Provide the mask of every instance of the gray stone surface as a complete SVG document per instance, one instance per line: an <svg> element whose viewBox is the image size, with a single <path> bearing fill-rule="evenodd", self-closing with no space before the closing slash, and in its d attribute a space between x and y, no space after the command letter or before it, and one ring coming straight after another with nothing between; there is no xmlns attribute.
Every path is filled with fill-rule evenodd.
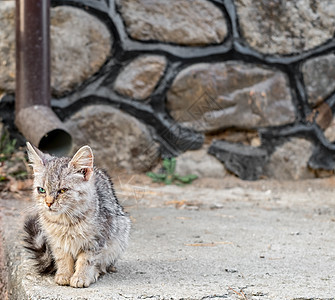
<svg viewBox="0 0 335 300"><path fill-rule="evenodd" d="M218 44L223 41L227 33L227 27L225 19L222 12L214 5L210 1L194 0L172 0L168 1L160 0L153 0L149 1L143 0L116 0L117 5L122 15L128 33L133 39L145 41L153 40L170 43L193 46L199 45Z"/></svg>
<svg viewBox="0 0 335 300"><path fill-rule="evenodd" d="M59 6L51 10L51 81L52 91L54 95L59 95L72 90L99 70L111 53L112 40L110 32L104 24L96 18L83 10L67 6Z"/></svg>
<svg viewBox="0 0 335 300"><path fill-rule="evenodd" d="M173 118L185 125L200 131L208 132L230 127L244 128L248 129L252 128L284 125L295 121L295 112L287 78L283 73L262 67L258 65L230 61L223 63L202 63L193 65L182 70L175 79L167 95L167 106Z"/></svg>
<svg viewBox="0 0 335 300"><path fill-rule="evenodd" d="M313 106L320 104L324 100L332 93L335 91L335 54L329 54L313 58L305 62L302 67L302 71L305 85L308 95L308 102Z"/></svg>
<svg viewBox="0 0 335 300"><path fill-rule="evenodd" d="M0 141L2 138L3 133L4 135L4 128L5 128L1 118L0 119Z"/></svg>
<svg viewBox="0 0 335 300"><path fill-rule="evenodd" d="M2 91L14 91L15 87L15 1L0 1L0 61L0 95Z"/></svg>
<svg viewBox="0 0 335 300"><path fill-rule="evenodd" d="M139 100L143 100L149 97L153 91L164 72L166 65L166 58L162 56L154 55L145 55L137 58L133 61L127 65L124 68L116 79L114 87L117 92L123 95Z"/></svg>
<svg viewBox="0 0 335 300"><path fill-rule="evenodd" d="M220 140L216 140L218 141L213 141L208 151L211 154L215 156L218 160L222 161L227 169L236 175L240 178L244 180L255 180L259 179L262 174L263 176L263 169L268 159L268 155L266 151L260 148L239 144L232 143Z"/></svg>
<svg viewBox="0 0 335 300"><path fill-rule="evenodd" d="M188 151L177 157L176 169L176 173L183 176L191 174L194 174L201 178L201 177L216 178L225 178L226 172L224 165L218 160L212 156L207 153L208 147L204 147L200 150Z"/></svg>
<svg viewBox="0 0 335 300"><path fill-rule="evenodd" d="M20 241L23 216L29 211L30 202L22 200L0 200L4 246L10 278L10 300L18 299L23 300L61 300L150 299L222 299L240 300L244 298L235 293L243 291L247 300L283 300L294 299L305 300L309 299L328 300L333 299L335 282L334 272L335 266L334 236L335 230L333 201L334 197L333 187L317 181L294 186L288 183L278 188L278 184L271 185L265 181L257 187L236 187L242 183L236 182L229 188L223 186L217 189L172 186L168 187L154 188L143 186L144 192L141 202L136 205L122 198L123 203L130 206L126 209L131 214L133 221L130 246L125 255L117 265L118 272L104 276L88 288L77 289L55 285L53 276L37 276ZM198 211L174 208L174 204L166 205L171 200L196 202L201 206ZM122 194L133 186L124 184L124 189L116 189Z"/></svg>
<svg viewBox="0 0 335 300"><path fill-rule="evenodd" d="M236 0L235 2L239 19L242 35L251 46L261 52L273 54L273 53L286 54L296 53L310 49L320 45L333 37L335 30L335 3L331 0L318 1L304 0L270 1L264 0L259 1L247 0Z"/></svg>
<svg viewBox="0 0 335 300"><path fill-rule="evenodd" d="M111 53L112 38L110 33L106 26L96 18L81 9L74 8L69 6L60 6L51 9L51 26L50 30L51 38L51 83L53 95L59 96L74 89L91 76L98 71ZM14 20L15 10L15 1L0 1L0 73L0 89L9 92L13 92L15 88L15 24Z"/></svg>
<svg viewBox="0 0 335 300"><path fill-rule="evenodd" d="M297 180L301 179L314 178L315 174L312 170L308 168L308 162L313 152L313 145L311 142L301 138L291 138L291 140L278 147L271 156L267 165L266 165L264 170L266 175L271 178L274 178L280 180Z"/></svg>
<svg viewBox="0 0 335 300"><path fill-rule="evenodd" d="M108 170L119 170L143 172L148 170L156 163L159 153L157 144L153 141L152 136L146 126L136 119L120 110L107 105L91 105L83 108L72 116L65 123L72 135L74 144L73 151L75 151L81 146L88 144L91 146L95 155L95 161L98 166Z"/></svg>

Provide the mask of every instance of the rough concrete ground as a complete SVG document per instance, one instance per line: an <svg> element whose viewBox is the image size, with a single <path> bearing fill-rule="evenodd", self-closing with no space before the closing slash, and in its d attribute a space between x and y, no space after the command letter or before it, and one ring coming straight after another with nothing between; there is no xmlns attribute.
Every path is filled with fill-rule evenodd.
<svg viewBox="0 0 335 300"><path fill-rule="evenodd" d="M8 277L6 268L5 263L5 258L3 250L3 246L2 235L3 237L2 231L2 227L0 227L0 299L7 300L7 279ZM1 215L0 218L0 224L2 224L1 219Z"/></svg>
<svg viewBox="0 0 335 300"><path fill-rule="evenodd" d="M186 187L149 185L142 180L117 181L119 197L131 215L133 222L130 248L117 266L119 272L105 275L87 289L77 289L57 286L51 276L37 276L21 245L20 239L22 220L32 202L11 199L1 200L2 227L5 241L4 248L8 261L10 299L198 299L335 299L335 252L334 248L335 224L334 179L316 180L284 183L265 181L250 183L237 180L203 180Z"/></svg>

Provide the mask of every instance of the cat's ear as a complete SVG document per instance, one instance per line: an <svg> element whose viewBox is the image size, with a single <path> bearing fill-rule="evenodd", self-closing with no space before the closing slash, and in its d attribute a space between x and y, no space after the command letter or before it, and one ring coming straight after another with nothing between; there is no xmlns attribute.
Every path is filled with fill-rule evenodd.
<svg viewBox="0 0 335 300"><path fill-rule="evenodd" d="M28 157L31 164L35 172L39 171L45 167L45 154L43 153L34 146L28 142L26 143L27 149Z"/></svg>
<svg viewBox="0 0 335 300"><path fill-rule="evenodd" d="M88 181L91 177L93 173L93 159L94 161L93 153L90 147L88 146L84 146L78 150L69 163L69 168L70 166L74 168L76 172L80 172L84 175L84 180Z"/></svg>

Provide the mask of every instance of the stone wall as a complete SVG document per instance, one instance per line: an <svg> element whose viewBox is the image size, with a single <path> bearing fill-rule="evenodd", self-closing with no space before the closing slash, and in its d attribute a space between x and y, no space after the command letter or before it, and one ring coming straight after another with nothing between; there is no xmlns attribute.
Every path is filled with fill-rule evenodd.
<svg viewBox="0 0 335 300"><path fill-rule="evenodd" d="M297 179L331 175L335 166L335 121L332 116L335 105L335 5L332 1L288 0L284 1L218 0L54 0L51 14L52 106L73 132L75 148L89 142L97 154L97 161L107 169L124 169L130 171L144 171L155 166L158 156L177 156L185 152L179 160L186 170L191 167L184 162L192 161L196 168L215 157L231 172L244 179L253 180L266 177L281 179ZM4 95L0 105L2 118L10 125L12 119L7 111L13 109L15 76L14 45L14 1L0 2L0 91ZM209 176L211 172L196 170L200 174ZM213 175L221 168L214 163ZM209 160L207 152L213 156ZM223 169L220 174L228 173Z"/></svg>

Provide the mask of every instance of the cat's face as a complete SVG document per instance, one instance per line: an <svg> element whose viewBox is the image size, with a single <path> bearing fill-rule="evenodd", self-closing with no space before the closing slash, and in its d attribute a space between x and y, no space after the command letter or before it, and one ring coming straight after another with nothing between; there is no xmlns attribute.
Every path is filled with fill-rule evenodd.
<svg viewBox="0 0 335 300"><path fill-rule="evenodd" d="M64 214L71 218L78 212L78 206L86 205L83 201L88 198L91 191L92 178L93 172L93 155L91 149L87 146L82 147L74 156L72 159L68 158L56 158L41 152L27 143L29 159L32 164L34 173L34 197L39 208L43 212L49 214Z"/></svg>

